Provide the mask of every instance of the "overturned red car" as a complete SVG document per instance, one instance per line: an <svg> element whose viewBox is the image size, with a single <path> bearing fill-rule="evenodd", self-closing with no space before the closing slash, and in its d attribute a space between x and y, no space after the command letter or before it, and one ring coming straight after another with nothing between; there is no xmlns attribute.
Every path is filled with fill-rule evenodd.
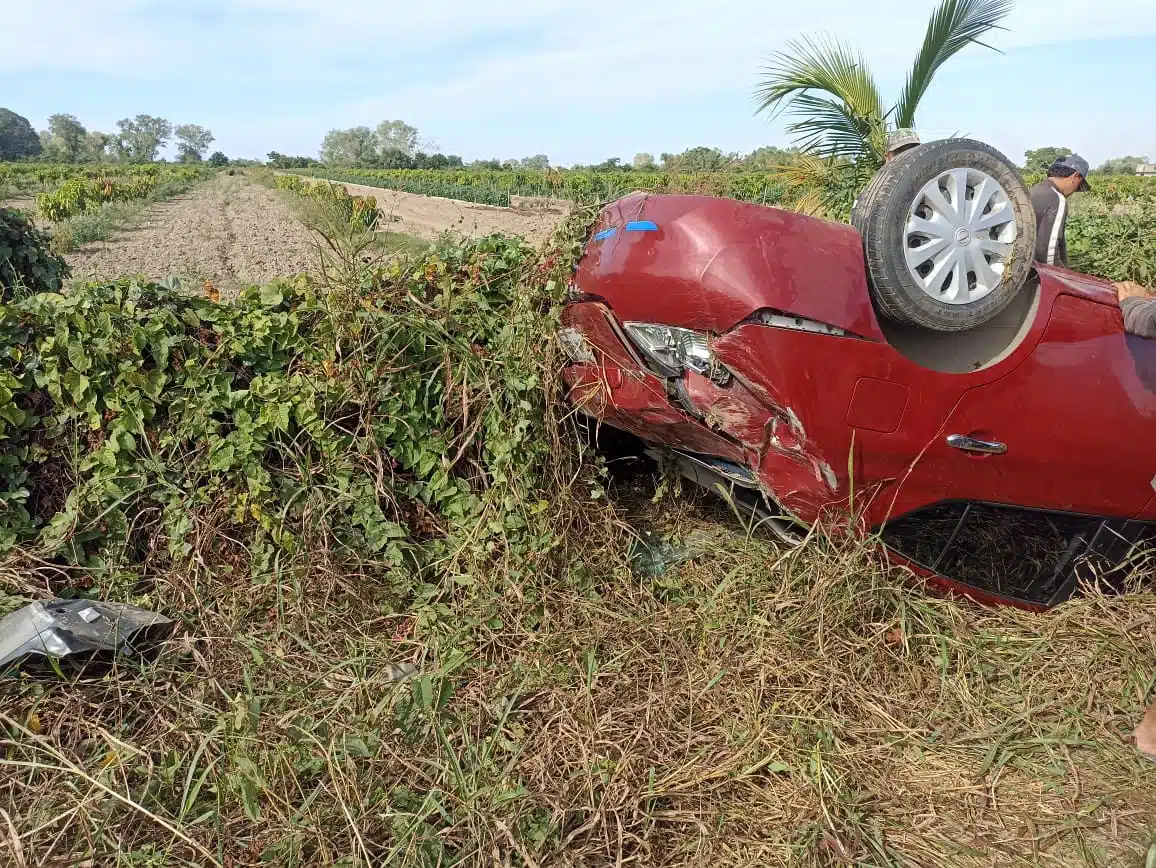
<svg viewBox="0 0 1156 868"><path fill-rule="evenodd" d="M650 449L671 458L686 476L742 502L787 541L815 522L878 532L889 555L942 587L983 600L1043 609L1064 601L1086 582L1121 588L1127 565L1152 540L1156 521L1156 343L1126 335L1112 284L1080 274L1030 263L1035 230L1023 183L1008 160L981 143L950 140L921 146L888 163L858 201L852 227L765 206L709 197L632 194L604 208L576 270L559 337L569 359L565 375L573 404L591 417L641 438Z"/></svg>

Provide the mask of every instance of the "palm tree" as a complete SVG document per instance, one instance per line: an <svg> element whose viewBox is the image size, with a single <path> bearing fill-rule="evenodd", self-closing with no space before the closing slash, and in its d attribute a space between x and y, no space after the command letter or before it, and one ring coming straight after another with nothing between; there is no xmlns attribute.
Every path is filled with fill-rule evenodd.
<svg viewBox="0 0 1156 868"><path fill-rule="evenodd" d="M887 110L872 74L861 54L832 39L803 39L789 43L785 50L775 53L756 88L757 112L784 112L793 118L786 128L807 158L783 171L789 186L806 191L802 210L827 210L873 173L883 162L889 130L914 127L916 111L938 70L950 58L971 43L983 45L979 38L996 28L1011 11L1015 0L942 0L930 17L924 40L897 102Z"/></svg>

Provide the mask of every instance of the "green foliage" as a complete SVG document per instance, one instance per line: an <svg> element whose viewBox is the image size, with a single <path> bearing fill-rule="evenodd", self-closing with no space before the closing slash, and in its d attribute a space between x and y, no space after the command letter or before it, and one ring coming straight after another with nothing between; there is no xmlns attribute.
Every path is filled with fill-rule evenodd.
<svg viewBox="0 0 1156 868"><path fill-rule="evenodd" d="M134 119L125 118L118 121L117 126L119 130L118 153L122 161L130 163L145 163L154 161L159 151L172 136L173 130L171 123L166 119L139 113Z"/></svg>
<svg viewBox="0 0 1156 868"><path fill-rule="evenodd" d="M755 92L759 111L775 113L786 110L795 118L786 127L801 148L816 157L870 162L877 166L883 161L888 128L914 127L917 108L939 68L958 52L997 26L1011 12L1012 0L941 0L929 19L923 42L896 104L886 110L874 77L861 54L836 41L804 39L789 43L786 49L773 55L772 60Z"/></svg>
<svg viewBox="0 0 1156 868"><path fill-rule="evenodd" d="M64 260L50 252L48 236L36 229L31 220L23 213L15 210L0 208L0 299L5 301L31 294L59 291L63 280L69 275L69 269Z"/></svg>
<svg viewBox="0 0 1156 868"><path fill-rule="evenodd" d="M861 54L831 38L797 40L775 54L756 89L758 111L774 114L785 111L792 115L786 129L810 159L798 161L783 171L783 181L796 192L792 197L794 207L825 216L843 216L848 212L845 189L864 182L884 162L889 129L914 127L917 109L939 69L955 54L996 27L1012 11L1012 0L940 0L929 20L923 41L897 102L887 110L874 77Z"/></svg>
<svg viewBox="0 0 1156 868"><path fill-rule="evenodd" d="M363 197L351 196L342 185L323 182L311 184L294 175L279 175L274 178L274 186L278 189L294 193L310 199L322 205L342 222L372 230L377 226L379 215L376 199L372 197Z"/></svg>
<svg viewBox="0 0 1156 868"><path fill-rule="evenodd" d="M1070 259L1073 269L1115 281L1131 280L1150 287L1156 287L1156 199L1112 204L1103 200L1094 200L1070 215L1066 233Z"/></svg>
<svg viewBox="0 0 1156 868"><path fill-rule="evenodd" d="M617 172L570 171L418 170L339 170L326 168L300 171L301 175L432 196L506 207L514 196L557 198L583 204L612 200L635 190L659 193L688 193L720 196L770 204L780 202L784 187L781 178L766 172Z"/></svg>
<svg viewBox="0 0 1156 868"><path fill-rule="evenodd" d="M1134 176L1139 165L1148 162L1147 156L1126 156L1107 160L1096 170L1098 173L1130 175Z"/></svg>
<svg viewBox="0 0 1156 868"><path fill-rule="evenodd" d="M178 143L177 145L180 162L200 162L209 146L214 140L213 133L202 126L194 124L183 124L175 127L173 131Z"/></svg>
<svg viewBox="0 0 1156 868"><path fill-rule="evenodd" d="M496 237L435 251L414 270L396 264L377 272L356 297L322 293L304 277L247 289L230 305L190 296L175 285L127 281L86 286L64 295L37 295L0 307L0 433L6 444L0 463L0 550L35 543L44 556L107 577L141 563L155 546L177 561L189 554L202 521L210 521L253 556L256 571L272 557L294 555L324 539L336 558L373 562L379 573L410 585L410 574L434 556L451 553L468 532L476 545L540 552L551 540L533 521L546 495L540 470L548 459L540 362L553 330L542 308L546 290L526 291L534 254L517 243Z"/></svg>
<svg viewBox="0 0 1156 868"><path fill-rule="evenodd" d="M43 147L39 137L27 119L6 108L0 108L0 160L15 160L36 157L42 153Z"/></svg>
<svg viewBox="0 0 1156 868"><path fill-rule="evenodd" d="M1044 174L1054 161L1059 158L1073 153L1070 148L1050 146L1025 151L1025 163L1023 169L1024 173L1033 173Z"/></svg>
<svg viewBox="0 0 1156 868"><path fill-rule="evenodd" d="M125 202L147 198L159 184L175 181L187 181L202 177L204 169L189 167L150 167L155 171L117 174L113 173L104 173L92 178L88 172L78 172L52 191L40 193L37 197L37 207L41 215L53 222L58 222L96 209L109 202Z"/></svg>
<svg viewBox="0 0 1156 868"><path fill-rule="evenodd" d="M296 156L288 156L275 151L267 153L266 162L269 167L276 169L306 168L318 165L318 161L310 157Z"/></svg>
<svg viewBox="0 0 1156 868"><path fill-rule="evenodd" d="M206 161L209 166L216 168L228 166L230 161L224 153L220 151L215 151Z"/></svg>
<svg viewBox="0 0 1156 868"><path fill-rule="evenodd" d="M88 132L84 126L74 115L57 113L49 117L44 150L46 159L67 163L75 163L85 158L86 154Z"/></svg>

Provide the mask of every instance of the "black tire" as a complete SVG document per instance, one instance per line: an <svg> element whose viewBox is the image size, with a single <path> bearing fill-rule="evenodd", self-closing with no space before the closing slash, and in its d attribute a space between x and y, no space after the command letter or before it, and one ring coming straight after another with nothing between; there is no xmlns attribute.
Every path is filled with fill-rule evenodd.
<svg viewBox="0 0 1156 868"><path fill-rule="evenodd" d="M964 331L991 320L1009 305L1026 282L1031 269L1036 235L1035 217L1027 190L1014 165L998 151L976 140L950 139L930 143L905 151L884 165L864 190L852 213L852 223L863 238L868 280L878 312L889 319L940 332ZM966 169L986 173L1002 187L1013 210L1017 229L1010 258L1003 263L1003 272L998 285L976 301L951 304L931 296L920 287L906 264L907 222L914 200L924 186L952 169Z"/></svg>

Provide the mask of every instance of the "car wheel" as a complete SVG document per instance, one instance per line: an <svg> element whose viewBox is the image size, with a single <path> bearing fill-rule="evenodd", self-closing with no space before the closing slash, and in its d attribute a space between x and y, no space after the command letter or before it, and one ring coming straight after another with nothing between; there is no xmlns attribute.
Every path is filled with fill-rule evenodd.
<svg viewBox="0 0 1156 868"><path fill-rule="evenodd" d="M863 192L853 212L852 222L863 238L869 283L879 312L890 319L941 332L963 331L991 320L1012 302L1030 274L1035 243L1035 218L1026 187L1014 166L1001 153L982 143L965 139L948 139L913 148L886 163Z"/></svg>

